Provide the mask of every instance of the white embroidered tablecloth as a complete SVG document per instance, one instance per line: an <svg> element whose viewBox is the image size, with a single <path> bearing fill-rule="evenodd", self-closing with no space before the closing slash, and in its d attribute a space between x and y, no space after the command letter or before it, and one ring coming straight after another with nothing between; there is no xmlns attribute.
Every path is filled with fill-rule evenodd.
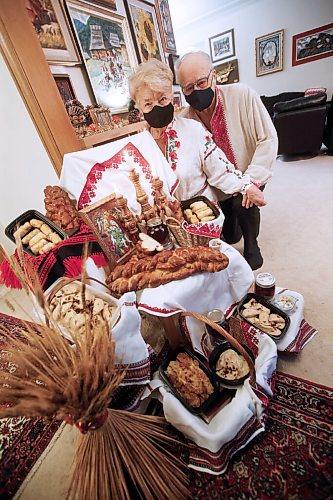
<svg viewBox="0 0 333 500"><path fill-rule="evenodd" d="M78 208L80 209L100 200L114 192L122 194L128 201L129 208L135 213L140 213L140 206L136 200L135 189L128 176L133 167L140 176L140 183L147 194L151 203L153 203L153 188L152 184L153 176L158 176L164 183L164 189L166 193L173 194L178 185L178 180L156 143L148 131L147 131L90 149L65 154L60 179L60 186L66 190L71 196L77 200Z"/></svg>

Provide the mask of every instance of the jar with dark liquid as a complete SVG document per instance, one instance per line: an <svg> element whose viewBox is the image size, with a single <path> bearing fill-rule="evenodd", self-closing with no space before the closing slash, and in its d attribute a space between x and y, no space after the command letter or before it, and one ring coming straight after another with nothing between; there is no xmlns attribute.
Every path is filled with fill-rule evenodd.
<svg viewBox="0 0 333 500"><path fill-rule="evenodd" d="M270 300L274 297L275 293L275 277L270 273L259 273L256 278L255 283L255 292L256 294L265 298L268 300Z"/></svg>
<svg viewBox="0 0 333 500"><path fill-rule="evenodd" d="M169 250L173 248L173 245L169 233L167 226L163 223L161 219L156 217L148 220L147 225L148 226L147 233L149 236L153 238L161 244L165 250Z"/></svg>

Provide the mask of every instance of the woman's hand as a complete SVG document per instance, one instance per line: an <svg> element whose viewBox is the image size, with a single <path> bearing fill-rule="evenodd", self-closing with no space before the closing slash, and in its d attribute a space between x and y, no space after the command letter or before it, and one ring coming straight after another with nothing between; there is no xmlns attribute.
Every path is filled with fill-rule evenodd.
<svg viewBox="0 0 333 500"><path fill-rule="evenodd" d="M254 185L250 186L243 195L242 206L246 208L249 208L255 205L259 207L265 206L267 203L264 198L263 192L258 188Z"/></svg>

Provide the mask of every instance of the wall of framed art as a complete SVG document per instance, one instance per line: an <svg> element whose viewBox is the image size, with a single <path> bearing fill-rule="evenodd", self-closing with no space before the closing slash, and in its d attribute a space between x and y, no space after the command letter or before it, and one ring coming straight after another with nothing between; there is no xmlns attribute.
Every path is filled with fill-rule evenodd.
<svg viewBox="0 0 333 500"><path fill-rule="evenodd" d="M237 58L239 70L239 81L247 84L256 90L261 95L274 95L284 91L298 91L313 87L327 87L329 99L333 92L333 81L330 76L333 72L333 58L328 50L323 58L315 50L314 59L302 58L308 62L292 66L293 46L293 36L296 35L298 43L307 44L301 37L320 37L320 28L332 22L332 0L319 0L315 3L310 0L295 0L291 3L286 0L254 0L250 2L228 1L214 4L214 9L209 13L205 4L195 6L193 13L180 6L178 0L168 0L173 20L178 16L174 23L174 27L177 44L177 53L181 55L190 50L203 50L209 54L216 48L215 66L229 62ZM232 29L234 33L235 53L232 57L232 44L226 43L220 50L223 54L219 54L219 39L229 35ZM256 48L256 40L262 42L262 52L261 62L266 61L261 67L257 69ZM227 58L216 60L227 53L231 55ZM277 34L283 30L283 38ZM268 39L273 33L273 38Z"/></svg>

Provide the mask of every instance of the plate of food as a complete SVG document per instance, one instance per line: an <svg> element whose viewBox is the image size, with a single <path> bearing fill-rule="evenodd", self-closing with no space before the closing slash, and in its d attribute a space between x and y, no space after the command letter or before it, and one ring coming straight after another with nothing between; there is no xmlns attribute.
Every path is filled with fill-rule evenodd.
<svg viewBox="0 0 333 500"><path fill-rule="evenodd" d="M224 386L228 388L235 388L243 383L250 375L250 367L248 363L242 355L230 342L225 341L215 347L209 358L209 366L216 379ZM242 346L246 351L254 362L254 354L246 345L242 344Z"/></svg>
<svg viewBox="0 0 333 500"><path fill-rule="evenodd" d="M190 412L197 415L206 412L209 407L215 400L219 393L219 385L200 357L196 353L185 347L171 352L162 362L160 368L160 375L162 379L168 386L174 395L185 407Z"/></svg>
<svg viewBox="0 0 333 500"><path fill-rule="evenodd" d="M238 313L240 318L262 331L271 337L273 340L278 341L285 335L290 325L290 317L283 311L257 294L252 293L248 293L241 301L238 306Z"/></svg>
<svg viewBox="0 0 333 500"><path fill-rule="evenodd" d="M216 206L209 201L205 196L198 196L181 202L181 207L183 211L184 217L187 222L191 224L195 224L213 221L219 217L220 213Z"/></svg>
<svg viewBox="0 0 333 500"><path fill-rule="evenodd" d="M46 217L36 210L28 210L19 216L8 225L5 230L5 234L11 241L15 243L15 237L21 238L22 245L24 252L33 256L41 255L46 253L53 249L57 245L64 240L68 238L67 234Z"/></svg>

